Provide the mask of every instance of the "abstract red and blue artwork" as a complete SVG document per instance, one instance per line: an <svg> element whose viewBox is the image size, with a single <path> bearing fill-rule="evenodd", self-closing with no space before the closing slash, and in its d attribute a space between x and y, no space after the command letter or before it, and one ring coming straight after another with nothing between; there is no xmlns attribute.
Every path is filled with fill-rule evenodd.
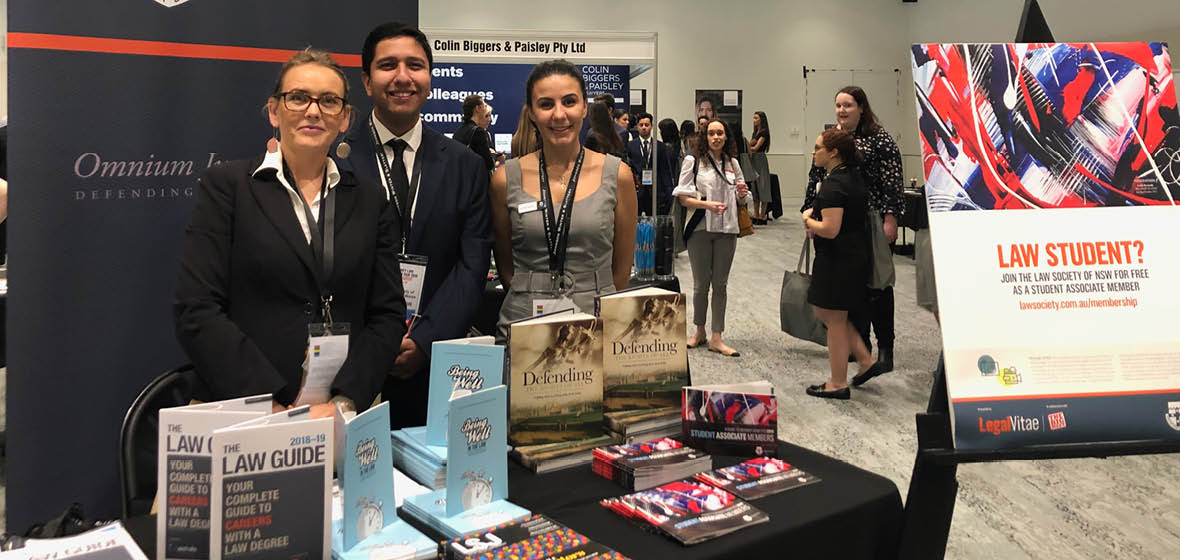
<svg viewBox="0 0 1180 560"><path fill-rule="evenodd" d="M913 45L912 61L928 206L931 211L1045 208L1069 208L1180 204L1180 122L1168 48L1165 43L1128 43L932 44Z"/></svg>

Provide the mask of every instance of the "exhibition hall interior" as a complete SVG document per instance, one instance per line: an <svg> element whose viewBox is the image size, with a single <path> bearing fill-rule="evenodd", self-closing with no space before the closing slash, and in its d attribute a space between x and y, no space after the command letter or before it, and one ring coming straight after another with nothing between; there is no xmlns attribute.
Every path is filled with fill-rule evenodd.
<svg viewBox="0 0 1180 560"><path fill-rule="evenodd" d="M530 1L406 0L112 0L92 4L0 0L0 258L0 558L582 558L1167 559L1180 557L1180 308L1173 292L1180 279L1180 119L1172 45L1180 45L1180 3L1173 0L756 0Z"/></svg>

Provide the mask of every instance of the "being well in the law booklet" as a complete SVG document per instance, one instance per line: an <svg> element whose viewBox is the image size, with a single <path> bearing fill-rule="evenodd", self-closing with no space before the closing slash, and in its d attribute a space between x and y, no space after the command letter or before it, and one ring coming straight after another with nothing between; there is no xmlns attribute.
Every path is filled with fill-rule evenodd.
<svg viewBox="0 0 1180 560"><path fill-rule="evenodd" d="M446 495L446 513L448 517L508 497L507 469L507 389L503 384L452 399L450 404L448 439L448 459Z"/></svg>
<svg viewBox="0 0 1180 560"><path fill-rule="evenodd" d="M163 560L182 559L201 559L209 557L210 500L211 490L213 430L265 416L271 412L272 395L266 394L222 401L160 409L159 414L157 475L158 505L155 557Z"/></svg>
<svg viewBox="0 0 1180 560"><path fill-rule="evenodd" d="M345 551L352 549L357 543L382 531L387 524L397 521L393 480L392 448L389 430L389 402L384 402L358 415L346 414L337 407L336 461L343 508L342 526L343 530L342 543Z"/></svg>
<svg viewBox="0 0 1180 560"><path fill-rule="evenodd" d="M210 559L299 558L330 558L331 499L333 460L333 418L310 419L310 406L303 406L214 431L210 545Z"/></svg>
<svg viewBox="0 0 1180 560"><path fill-rule="evenodd" d="M449 402L452 396L480 391L503 383L504 347L495 345L493 336L485 336L433 342L431 355L426 433L426 445L445 446L447 437L447 413L450 407Z"/></svg>

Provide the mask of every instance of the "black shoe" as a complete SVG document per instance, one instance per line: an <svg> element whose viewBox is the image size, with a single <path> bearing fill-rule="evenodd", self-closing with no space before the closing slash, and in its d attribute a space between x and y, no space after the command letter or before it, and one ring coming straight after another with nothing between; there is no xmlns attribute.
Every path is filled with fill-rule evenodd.
<svg viewBox="0 0 1180 560"><path fill-rule="evenodd" d="M877 363L881 364L881 373L886 373L894 370L893 361L893 351L891 347L885 347L879 344L878 352Z"/></svg>
<svg viewBox="0 0 1180 560"><path fill-rule="evenodd" d="M765 219L754 218L751 220L754 225L767 225L768 221Z"/></svg>
<svg viewBox="0 0 1180 560"><path fill-rule="evenodd" d="M807 387L806 392L809 395L821 398L828 398L842 400L850 400L850 391L849 387L833 390L825 390L826 382L821 382L819 384Z"/></svg>
<svg viewBox="0 0 1180 560"><path fill-rule="evenodd" d="M889 370L883 370L883 364L879 361L873 364L868 370L855 376L851 380L851 385L858 387L862 385L866 382L875 377L884 374Z"/></svg>
<svg viewBox="0 0 1180 560"><path fill-rule="evenodd" d="M857 359L856 359L854 354L849 354L848 359L848 363L853 363L857 362Z"/></svg>

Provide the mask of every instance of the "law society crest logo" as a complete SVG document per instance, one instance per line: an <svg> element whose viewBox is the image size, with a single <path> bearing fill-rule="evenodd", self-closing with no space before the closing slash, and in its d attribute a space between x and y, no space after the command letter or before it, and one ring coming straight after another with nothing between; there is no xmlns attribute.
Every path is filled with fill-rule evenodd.
<svg viewBox="0 0 1180 560"><path fill-rule="evenodd" d="M184 3L189 0L155 0L155 2L165 7L170 8Z"/></svg>
<svg viewBox="0 0 1180 560"><path fill-rule="evenodd" d="M1180 401L1170 401L1168 403L1167 410L1165 414L1165 419L1170 427L1175 430L1180 431Z"/></svg>

